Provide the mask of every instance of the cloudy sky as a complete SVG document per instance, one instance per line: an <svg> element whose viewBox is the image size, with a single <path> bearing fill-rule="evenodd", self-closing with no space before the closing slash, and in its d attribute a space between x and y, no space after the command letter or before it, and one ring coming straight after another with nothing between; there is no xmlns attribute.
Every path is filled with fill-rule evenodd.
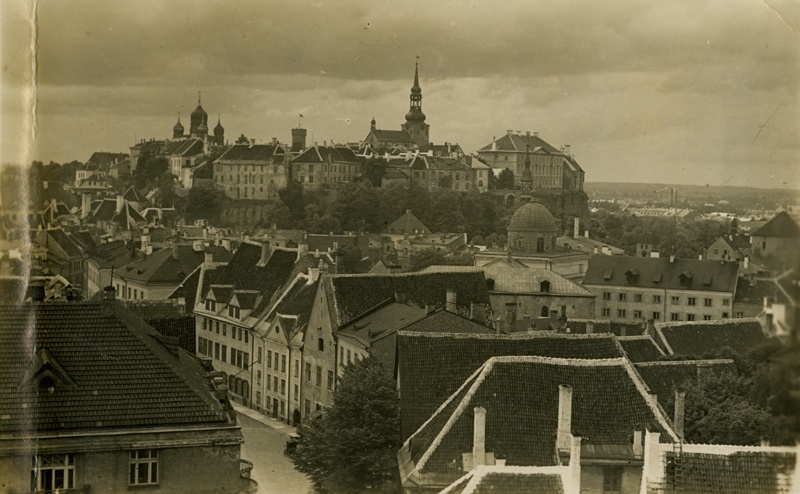
<svg viewBox="0 0 800 494"><path fill-rule="evenodd" d="M415 59L419 55L423 105L433 142L458 142L471 153L509 130L534 131L556 147L567 143L587 172L587 181L655 182L800 187L800 4L799 0L570 1L294 1L290 2L138 0L134 2L40 0L36 12L22 2L0 4L2 63L0 163L85 160L96 150L125 151L138 138L168 138L179 113L188 129L188 114L195 108L199 91L212 128L219 114L230 141L243 133L260 141L287 140L301 113L311 141L361 141L373 116L381 129L399 129L407 109Z"/></svg>

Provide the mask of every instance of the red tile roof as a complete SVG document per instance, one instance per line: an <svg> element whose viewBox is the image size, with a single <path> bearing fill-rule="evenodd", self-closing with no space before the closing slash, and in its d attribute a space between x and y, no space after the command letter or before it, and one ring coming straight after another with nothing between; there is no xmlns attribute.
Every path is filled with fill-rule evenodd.
<svg viewBox="0 0 800 494"><path fill-rule="evenodd" d="M50 432L97 428L229 423L233 420L226 409L214 395L206 372L195 357L178 349L174 341L159 334L117 303L53 303L0 306L0 359L2 369L0 377L0 430L5 433ZM57 372L54 393L39 389L34 382L23 382L33 360L33 349L47 349L73 383L61 383Z"/></svg>

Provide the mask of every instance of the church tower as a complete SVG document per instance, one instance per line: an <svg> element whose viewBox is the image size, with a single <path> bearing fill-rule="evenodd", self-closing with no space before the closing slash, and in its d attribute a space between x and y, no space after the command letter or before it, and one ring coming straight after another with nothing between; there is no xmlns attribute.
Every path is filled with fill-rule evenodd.
<svg viewBox="0 0 800 494"><path fill-rule="evenodd" d="M208 131L207 122L208 124L208 116L207 114L201 105L200 95L198 92L198 105L194 111L190 114L190 136L197 137L207 135Z"/></svg>
<svg viewBox="0 0 800 494"><path fill-rule="evenodd" d="M419 84L418 67L418 61L415 65L415 70L414 83L411 89L410 98L410 109L405 117L406 121L401 127L403 131L407 132L415 143L419 146L427 146L429 143L429 125L425 123L426 117L421 108L422 94L421 88Z"/></svg>

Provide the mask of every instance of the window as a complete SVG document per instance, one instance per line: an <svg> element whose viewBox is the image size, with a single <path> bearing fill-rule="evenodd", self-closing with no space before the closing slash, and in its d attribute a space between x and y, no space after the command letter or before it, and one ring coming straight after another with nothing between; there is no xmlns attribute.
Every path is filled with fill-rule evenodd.
<svg viewBox="0 0 800 494"><path fill-rule="evenodd" d="M603 308L602 311L602 316L607 317L611 316L610 315L610 309L608 308Z"/></svg>
<svg viewBox="0 0 800 494"><path fill-rule="evenodd" d="M220 358L220 343L216 342L214 345L214 355L215 359L219 360Z"/></svg>
<svg viewBox="0 0 800 494"><path fill-rule="evenodd" d="M695 306L696 304L696 298L694 297L688 297L687 302L688 305L691 306Z"/></svg>
<svg viewBox="0 0 800 494"><path fill-rule="evenodd" d="M626 301L626 293L619 293L618 295L618 299L621 303L622 302Z"/></svg>
<svg viewBox="0 0 800 494"><path fill-rule="evenodd" d="M220 332L220 324L218 320L217 322L216 320L215 325L216 334L219 334Z"/></svg>
<svg viewBox="0 0 800 494"><path fill-rule="evenodd" d="M304 408L305 416L309 416L311 412L311 405L310 400L306 399L304 401Z"/></svg>
<svg viewBox="0 0 800 494"><path fill-rule="evenodd" d="M642 294L634 294L634 301L637 302L642 302Z"/></svg>
<svg viewBox="0 0 800 494"><path fill-rule="evenodd" d="M549 293L550 291L550 282L546 280L543 280L540 284L540 292L543 293Z"/></svg>
<svg viewBox="0 0 800 494"><path fill-rule="evenodd" d="M268 368L272 368L272 352L271 350L267 350L267 366Z"/></svg>
<svg viewBox="0 0 800 494"><path fill-rule="evenodd" d="M676 296L672 296L671 299L671 303L672 305L676 305L680 304L680 297Z"/></svg>
<svg viewBox="0 0 800 494"><path fill-rule="evenodd" d="M261 393L260 391L256 391L256 404L260 404L261 402Z"/></svg>
<svg viewBox="0 0 800 494"><path fill-rule="evenodd" d="M226 336L227 334L227 325L228 324L224 323L222 325L222 336Z"/></svg>
<svg viewBox="0 0 800 494"><path fill-rule="evenodd" d="M661 316L661 313L658 311L654 311L652 314L652 319L655 320L660 320Z"/></svg>
<svg viewBox="0 0 800 494"><path fill-rule="evenodd" d="M686 320L689 321L694 321L695 319L695 314L687 314L686 316Z"/></svg>
<svg viewBox="0 0 800 494"><path fill-rule="evenodd" d="M723 312L722 314L722 318L729 318L729 313L727 312Z"/></svg>
<svg viewBox="0 0 800 494"><path fill-rule="evenodd" d="M710 315L704 315L703 318L703 320L708 321L712 319L712 316Z"/></svg>
<svg viewBox="0 0 800 494"><path fill-rule="evenodd" d="M58 489L70 489L75 487L74 454L55 454L53 455L35 455L36 463L32 472L32 478L35 482L36 490L46 491Z"/></svg>
<svg viewBox="0 0 800 494"><path fill-rule="evenodd" d="M328 370L327 377L327 389L329 390L333 390L334 373L332 370Z"/></svg>
<svg viewBox="0 0 800 494"><path fill-rule="evenodd" d="M238 319L240 315L240 307L230 306L228 308L228 313L229 317L230 317Z"/></svg>
<svg viewBox="0 0 800 494"><path fill-rule="evenodd" d="M712 305L712 299L710 298L705 298L704 301L704 307L711 307Z"/></svg>
<svg viewBox="0 0 800 494"><path fill-rule="evenodd" d="M260 363L262 362L262 357L263 353L262 351L262 347L258 347L257 350L257 362Z"/></svg>
<svg viewBox="0 0 800 494"><path fill-rule="evenodd" d="M256 379L257 385L261 385L262 379L262 371L259 369L258 368L256 375Z"/></svg>
<svg viewBox="0 0 800 494"><path fill-rule="evenodd" d="M158 450L143 449L130 452L129 485L135 485L158 484Z"/></svg>
<svg viewBox="0 0 800 494"><path fill-rule="evenodd" d="M661 303L661 295L653 295L653 303Z"/></svg>
<svg viewBox="0 0 800 494"><path fill-rule="evenodd" d="M295 371L294 373L295 377L299 377L300 368L300 364L299 359L295 359L294 361L294 365Z"/></svg>
<svg viewBox="0 0 800 494"><path fill-rule="evenodd" d="M278 378L277 376L273 376L273 388L276 393L278 392Z"/></svg>
<svg viewBox="0 0 800 494"><path fill-rule="evenodd" d="M281 355L281 372L286 373L287 357L286 355Z"/></svg>
<svg viewBox="0 0 800 494"><path fill-rule="evenodd" d="M268 374L266 376L266 388L267 390L271 390L272 389L271 384L272 383L271 376L272 375Z"/></svg>
<svg viewBox="0 0 800 494"><path fill-rule="evenodd" d="M679 321L680 319L680 314L678 313L671 313L670 316L670 320L673 321Z"/></svg>
<svg viewBox="0 0 800 494"><path fill-rule="evenodd" d="M311 364L307 362L306 361L305 367L306 381L310 383L311 381Z"/></svg>
<svg viewBox="0 0 800 494"><path fill-rule="evenodd" d="M351 357L351 353L350 349L347 349L347 362L349 365L352 361Z"/></svg>
<svg viewBox="0 0 800 494"><path fill-rule="evenodd" d="M621 318L625 318L626 316L626 310L622 309L619 309L618 312L618 317Z"/></svg>
<svg viewBox="0 0 800 494"><path fill-rule="evenodd" d="M238 341L242 341L243 337L243 328L238 328Z"/></svg>
<svg viewBox="0 0 800 494"><path fill-rule="evenodd" d="M639 319L643 317L643 315L641 310L635 310L634 313L634 318L635 318Z"/></svg>
<svg viewBox="0 0 800 494"><path fill-rule="evenodd" d="M730 305L730 300L728 299L723 299L722 304L722 305L727 307L728 306Z"/></svg>
<svg viewBox="0 0 800 494"><path fill-rule="evenodd" d="M622 468L618 467L608 467L603 469L603 494L618 494L622 492L621 486L622 482Z"/></svg>
<svg viewBox="0 0 800 494"><path fill-rule="evenodd" d="M205 303L205 309L209 311L215 311L215 301L211 300L206 300Z"/></svg>
<svg viewBox="0 0 800 494"><path fill-rule="evenodd" d="M603 297L602 295L603 300L610 300L611 298L611 293L609 292L603 292Z"/></svg>
<svg viewBox="0 0 800 494"><path fill-rule="evenodd" d="M281 379L281 383L280 392L281 395L285 395L286 393L286 381L285 379Z"/></svg>
<svg viewBox="0 0 800 494"><path fill-rule="evenodd" d="M246 330L244 330L244 342L247 343L249 342L249 332Z"/></svg>
<svg viewBox="0 0 800 494"><path fill-rule="evenodd" d="M296 401L296 403L299 399L299 386L300 385L296 384L294 386L294 401Z"/></svg>
<svg viewBox="0 0 800 494"><path fill-rule="evenodd" d="M227 347L226 345L222 345L221 354L221 359L223 363L227 362Z"/></svg>
<svg viewBox="0 0 800 494"><path fill-rule="evenodd" d="M322 367L318 365L317 367L316 365L316 386L321 387L322 383Z"/></svg>

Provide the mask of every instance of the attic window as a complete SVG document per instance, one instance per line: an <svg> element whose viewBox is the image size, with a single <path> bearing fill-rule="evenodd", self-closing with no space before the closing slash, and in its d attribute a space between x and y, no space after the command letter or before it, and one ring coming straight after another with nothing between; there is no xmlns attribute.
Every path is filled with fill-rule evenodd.
<svg viewBox="0 0 800 494"><path fill-rule="evenodd" d="M609 281L612 278L613 274L613 270L608 270L604 272L603 278L605 281Z"/></svg>
<svg viewBox="0 0 800 494"><path fill-rule="evenodd" d="M659 273L655 274L652 281L654 282L652 283L660 283L662 279L662 273Z"/></svg>
<svg viewBox="0 0 800 494"><path fill-rule="evenodd" d="M549 293L550 291L550 283L548 280L544 280L540 282L540 292L543 293Z"/></svg>
<svg viewBox="0 0 800 494"><path fill-rule="evenodd" d="M682 288L687 288L691 286L692 278L692 276L690 272L686 271L687 272L684 272L679 275L680 283Z"/></svg>
<svg viewBox="0 0 800 494"><path fill-rule="evenodd" d="M54 393L55 384L55 380L51 376L47 375L41 377L38 382L38 386L40 390L47 391L50 393Z"/></svg>
<svg viewBox="0 0 800 494"><path fill-rule="evenodd" d="M713 276L714 275L708 275L703 282L704 286L708 286L712 284Z"/></svg>

